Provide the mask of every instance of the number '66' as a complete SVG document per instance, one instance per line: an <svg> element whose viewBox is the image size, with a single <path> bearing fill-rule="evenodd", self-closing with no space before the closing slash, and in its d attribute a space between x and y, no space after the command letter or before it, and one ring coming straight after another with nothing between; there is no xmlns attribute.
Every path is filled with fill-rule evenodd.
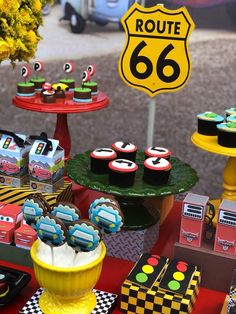
<svg viewBox="0 0 236 314"><path fill-rule="evenodd" d="M156 68L157 75L161 81L168 83L174 82L179 76L180 72L180 68L176 61L175 61L171 59L167 59L166 57L170 51L174 49L174 46L170 43L161 53L157 61ZM133 75L135 77L138 79L145 79L149 77L152 73L153 71L153 65L151 61L148 57L144 56L139 56L140 51L147 45L145 41L141 41L134 50L131 57L130 62L130 68ZM169 66L173 68L173 73L169 76L165 75L164 70L165 66ZM146 67L146 68L145 72L139 72L136 66L140 63L144 63Z"/></svg>

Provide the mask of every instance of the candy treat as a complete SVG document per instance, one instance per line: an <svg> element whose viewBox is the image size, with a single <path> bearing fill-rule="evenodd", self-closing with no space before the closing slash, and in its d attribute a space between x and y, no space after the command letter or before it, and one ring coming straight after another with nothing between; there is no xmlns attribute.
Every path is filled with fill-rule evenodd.
<svg viewBox="0 0 236 314"><path fill-rule="evenodd" d="M35 94L35 90L34 83L30 82L22 82L17 84L17 96L26 97L33 97Z"/></svg>
<svg viewBox="0 0 236 314"><path fill-rule="evenodd" d="M89 82L90 78L90 73L87 71L83 71L82 80L82 87L80 88L75 88L74 92L74 96L73 100L76 102L83 102L87 103L92 101L92 97L91 90L90 88L84 88L83 85L85 82Z"/></svg>
<svg viewBox="0 0 236 314"><path fill-rule="evenodd" d="M24 79L26 81L17 84L17 96L26 97L33 97L35 94L35 88L33 83L31 82L27 82L27 80L30 75L30 69L28 65L24 65L21 69L21 75Z"/></svg>
<svg viewBox="0 0 236 314"><path fill-rule="evenodd" d="M94 75L96 71L96 67L93 65L89 65L86 70L89 72L90 76L89 81L83 82L82 85L83 88L87 88L91 89L91 94L93 95L97 95L98 93L98 84L96 82L90 81L90 78Z"/></svg>
<svg viewBox="0 0 236 314"><path fill-rule="evenodd" d="M92 101L91 90L92 89L88 88L78 87L80 88L75 88L74 90L74 94L73 101L75 102L88 103Z"/></svg>
<svg viewBox="0 0 236 314"><path fill-rule="evenodd" d="M132 161L125 159L115 159L109 163L109 184L121 187L129 187L133 185L134 184L135 174L138 168L138 165Z"/></svg>
<svg viewBox="0 0 236 314"><path fill-rule="evenodd" d="M107 174L109 171L108 166L109 162L117 158L117 154L116 153L113 149L109 148L98 148L96 149L90 153L90 167L91 171L97 174Z"/></svg>
<svg viewBox="0 0 236 314"><path fill-rule="evenodd" d="M170 173L172 167L169 161L163 158L149 157L151 158L147 158L144 162L144 169L143 180L147 183L153 185L159 185L166 184L168 181Z"/></svg>
<svg viewBox="0 0 236 314"><path fill-rule="evenodd" d="M127 159L132 161L135 162L136 156L137 148L135 145L128 142L116 141L118 142L116 142L112 144L112 149L116 151L118 160L119 159Z"/></svg>
<svg viewBox="0 0 236 314"><path fill-rule="evenodd" d="M108 202L104 202L106 203L100 203L95 206L91 211L89 215L90 220L99 228L108 234L113 234L120 231L120 230L123 225L124 218L123 214L120 209L120 207L115 205L115 204Z"/></svg>
<svg viewBox="0 0 236 314"><path fill-rule="evenodd" d="M42 86L46 81L46 79L45 78L38 75L38 73L43 71L44 67L44 65L43 63L39 61L35 61L33 65L33 68L36 73L36 76L30 79L31 82L34 83L35 87L36 92L37 91L41 91L42 87Z"/></svg>
<svg viewBox="0 0 236 314"><path fill-rule="evenodd" d="M43 242L51 247L55 247L63 245L66 241L67 237L67 230L65 226L60 219L57 218L49 214L45 215L47 216L41 216L36 225L36 229L38 236Z"/></svg>
<svg viewBox="0 0 236 314"><path fill-rule="evenodd" d="M236 107L233 107L225 110L226 114L226 118L227 117L231 115L236 115Z"/></svg>
<svg viewBox="0 0 236 314"><path fill-rule="evenodd" d="M73 90L75 87L75 80L68 77L65 78L60 80L60 83L66 84L69 88L69 90ZM70 62L66 62L63 66L63 70L66 74L66 76L70 73L74 71L74 64Z"/></svg>
<svg viewBox="0 0 236 314"><path fill-rule="evenodd" d="M97 204L104 203L110 203L116 205L118 207L119 207L119 203L114 199L101 197L96 199L90 204L90 206L88 212L89 216L90 215L93 209Z"/></svg>
<svg viewBox="0 0 236 314"><path fill-rule="evenodd" d="M226 123L222 123L217 125L218 133L218 144L225 147L236 148L236 123L234 122L228 122Z"/></svg>
<svg viewBox="0 0 236 314"><path fill-rule="evenodd" d="M43 92L42 90L43 101L46 103L55 103L56 101L56 94L54 90L44 90Z"/></svg>
<svg viewBox="0 0 236 314"><path fill-rule="evenodd" d="M201 135L215 136L218 134L217 130L217 126L218 124L223 122L224 121L224 117L212 112L205 112L197 115L198 121L198 133L203 134Z"/></svg>
<svg viewBox="0 0 236 314"><path fill-rule="evenodd" d="M74 221L80 220L82 217L81 213L77 207L73 204L68 202L59 202L55 204L52 209L51 214L52 215L61 220L66 226L66 227L72 223Z"/></svg>
<svg viewBox="0 0 236 314"><path fill-rule="evenodd" d="M165 158L165 159L169 160L172 153L171 152L171 151L166 148L162 147L148 147L145 151L145 159L151 157L161 158Z"/></svg>
<svg viewBox="0 0 236 314"><path fill-rule="evenodd" d="M81 220L73 222L68 228L68 231L67 244L72 247L75 251L76 252L82 251L83 252L88 252L94 250L98 246L100 241L101 241L101 237L99 229L91 222L88 220Z"/></svg>
<svg viewBox="0 0 236 314"><path fill-rule="evenodd" d="M48 207L48 206L39 195L40 194L34 194L27 197L24 202L22 208L23 215L26 222L29 225L34 229L36 229L36 224L40 217L47 214L49 208Z"/></svg>

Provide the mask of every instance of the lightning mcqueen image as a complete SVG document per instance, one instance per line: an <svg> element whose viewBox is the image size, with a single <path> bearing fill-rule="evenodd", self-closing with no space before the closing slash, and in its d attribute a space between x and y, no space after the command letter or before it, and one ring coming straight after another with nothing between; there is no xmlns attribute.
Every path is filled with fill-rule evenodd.
<svg viewBox="0 0 236 314"><path fill-rule="evenodd" d="M30 175L40 181L47 180L51 178L51 172L47 169L43 168L39 163L34 163L29 165L29 169Z"/></svg>
<svg viewBox="0 0 236 314"><path fill-rule="evenodd" d="M0 159L0 171L1 171L7 174L16 174L20 172L20 167L19 167L15 164L10 161L12 160L6 157Z"/></svg>

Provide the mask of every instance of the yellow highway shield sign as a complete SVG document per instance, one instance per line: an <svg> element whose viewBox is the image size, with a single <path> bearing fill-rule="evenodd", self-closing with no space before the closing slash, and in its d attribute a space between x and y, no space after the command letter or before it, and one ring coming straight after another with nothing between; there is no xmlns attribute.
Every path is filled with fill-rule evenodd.
<svg viewBox="0 0 236 314"><path fill-rule="evenodd" d="M176 10L169 10L159 5L151 8L145 8L135 3L122 18L122 24L126 33L126 44L119 61L119 72L122 79L129 85L133 87L144 91L152 97L161 92L172 92L181 89L187 82L191 72L191 61L188 49L188 40L190 35L194 28L194 24L185 6Z"/></svg>

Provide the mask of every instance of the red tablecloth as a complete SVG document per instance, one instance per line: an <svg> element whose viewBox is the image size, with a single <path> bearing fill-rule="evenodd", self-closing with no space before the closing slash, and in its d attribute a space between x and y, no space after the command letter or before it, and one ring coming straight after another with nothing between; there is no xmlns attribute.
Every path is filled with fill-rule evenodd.
<svg viewBox="0 0 236 314"><path fill-rule="evenodd" d="M131 269L134 263L127 261L110 257L106 257L105 259L101 276L96 288L102 290L120 294L120 288L127 275ZM181 203L174 203L176 204L164 223L161 227L159 240L153 249L153 253L166 256L171 257L173 252L173 244L177 241L179 229L180 213ZM221 292L201 288L199 295L192 314L220 314L221 309L225 298L225 294ZM1 261L0 262L1 265L15 268L28 272L33 276L30 282L15 299L12 303L7 306L0 308L0 313L5 314L14 314L18 313L25 303L37 289L38 285L34 278L33 271L29 268L16 265ZM121 313L119 309L119 302L113 314Z"/></svg>

